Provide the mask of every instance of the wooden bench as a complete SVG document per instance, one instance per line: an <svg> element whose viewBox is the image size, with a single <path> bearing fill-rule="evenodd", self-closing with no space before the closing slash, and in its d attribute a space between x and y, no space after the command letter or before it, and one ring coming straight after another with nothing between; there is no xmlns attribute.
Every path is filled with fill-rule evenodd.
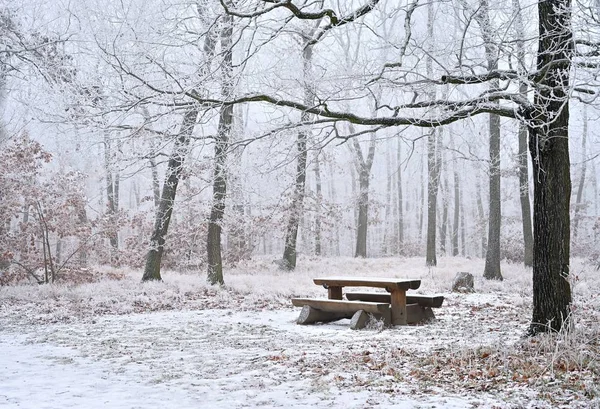
<svg viewBox="0 0 600 409"><path fill-rule="evenodd" d="M444 300L443 296L406 295L407 320L407 324L414 324L427 321L435 318L432 308L440 308ZM349 292L345 294L348 300L357 301L387 303L391 303L391 295L386 293L364 292Z"/></svg>
<svg viewBox="0 0 600 409"><path fill-rule="evenodd" d="M365 326L370 313L384 321L385 325L403 325L419 322L434 317L430 307L422 306L417 303L407 304L407 298L406 291L419 289L421 280L369 277L365 278L357 277L326 277L324 278L315 278L313 283L324 286L328 291L328 300L318 299L296 298L292 300L293 305L304 307L297 322L301 324L307 324L319 321L325 322L345 318L352 318L351 328L361 328ZM378 298L380 295L366 299L354 298L347 301L342 300L343 296L343 287L355 287L384 288L390 294L382 294L385 298Z"/></svg>
<svg viewBox="0 0 600 409"><path fill-rule="evenodd" d="M350 328L355 329L360 329L365 327L369 318L368 314L372 314L375 318L383 320L384 324L388 327L391 323L391 307L390 303L382 302L356 301L348 301L328 299L293 298L292 301L293 306L303 307L299 317L296 322L302 325L310 324L316 322L327 322L334 321L345 318L351 318Z"/></svg>

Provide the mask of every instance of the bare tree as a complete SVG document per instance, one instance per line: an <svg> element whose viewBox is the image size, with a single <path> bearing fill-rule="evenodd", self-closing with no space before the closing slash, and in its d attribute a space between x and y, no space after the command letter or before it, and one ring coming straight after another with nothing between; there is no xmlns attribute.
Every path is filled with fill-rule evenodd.
<svg viewBox="0 0 600 409"><path fill-rule="evenodd" d="M357 221L356 240L355 257L367 257L367 243L368 221L369 197L369 192L371 173L375 153L376 143L376 135L373 131L370 135L366 156L363 152L357 138L353 138L350 145L353 156L355 168L358 175L358 180ZM350 124L350 134L356 133L356 129Z"/></svg>
<svg viewBox="0 0 600 409"><path fill-rule="evenodd" d="M485 267L483 276L488 279L503 280L500 268L500 258L501 194L500 153L500 117L492 112L489 116L489 201L488 228L488 236ZM483 39L488 72L492 72L498 69L498 47L494 40L494 28L491 23L489 13L490 13L488 0L481 0L478 9L472 12L480 28ZM490 79L489 86L491 92L499 89L499 79Z"/></svg>
<svg viewBox="0 0 600 409"><path fill-rule="evenodd" d="M147 254L142 281L161 280L160 268L166 239L175 201L177 190L181 177L185 160L189 152L191 139L200 111L198 104L192 103L183 116L180 128L167 164L165 179L158 207L156 213L154 227L150 242L150 248ZM205 62L201 67L200 78L205 77L210 69L210 63L215 54L216 40L217 33L213 30L209 30L203 39L202 47L205 57ZM199 17L208 23L199 5L198 7Z"/></svg>
<svg viewBox="0 0 600 409"><path fill-rule="evenodd" d="M300 220L302 213L305 194L308 132L308 129L302 127L297 134L296 146L297 152L297 161L294 190L288 223L286 231L284 252L282 265L284 269L291 270L295 269L297 258L297 239ZM303 43L302 57L303 67L303 80L304 104L311 107L314 103L314 90L311 81L312 59L314 43L313 39L320 24L320 20L317 21L309 32L302 35L306 39ZM301 112L301 122L306 123L310 121L311 115L307 112Z"/></svg>
<svg viewBox="0 0 600 409"><path fill-rule="evenodd" d="M230 144L230 136L233 124L233 105L224 105L220 108L219 123L215 140L215 146L213 184L213 201L209 218L207 244L208 280L210 284L224 284L221 248L221 224L225 210L225 200L227 192L227 177L226 173L227 155ZM227 14L223 16L220 40L223 59L221 66L221 91L223 98L231 98L233 91L233 17Z"/></svg>
<svg viewBox="0 0 600 409"><path fill-rule="evenodd" d="M147 254L143 277L141 281L161 280L160 268L167 234L174 206L178 185L180 181L184 163L189 150L190 139L199 113L197 109L191 109L185 113L172 153L168 160L166 175L155 219L154 229L150 241L150 249Z"/></svg>

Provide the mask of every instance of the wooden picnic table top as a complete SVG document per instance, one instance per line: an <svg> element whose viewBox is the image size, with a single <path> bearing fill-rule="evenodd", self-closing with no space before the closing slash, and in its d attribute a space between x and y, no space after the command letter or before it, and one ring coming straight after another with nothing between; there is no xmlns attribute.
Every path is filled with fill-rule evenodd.
<svg viewBox="0 0 600 409"><path fill-rule="evenodd" d="M415 290L419 288L421 284L421 280L409 279L388 278L374 277L322 277L322 278L313 278L314 283L318 285L322 285L326 287L342 287L351 286L384 288L389 291L398 290L403 290L405 291L410 289Z"/></svg>

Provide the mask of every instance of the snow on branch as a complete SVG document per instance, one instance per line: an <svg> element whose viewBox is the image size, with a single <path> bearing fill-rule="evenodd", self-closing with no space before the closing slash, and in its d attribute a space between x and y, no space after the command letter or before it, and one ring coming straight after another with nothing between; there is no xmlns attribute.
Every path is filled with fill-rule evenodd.
<svg viewBox="0 0 600 409"><path fill-rule="evenodd" d="M254 102L261 102L294 109L335 120L346 121L354 124L370 126L378 125L391 127L396 126L411 125L421 127L435 127L449 124L478 114L489 113L511 118L517 117L516 108L497 105L491 102L502 99L516 101L516 96L511 94L502 94L490 97L459 102L438 101L425 104L416 104L412 107L407 108L418 108L444 105L453 110L442 114L438 117L430 118L419 116L396 116L378 117L362 116L349 112L331 110L325 101L315 106L308 106L299 102L281 99L268 95L260 94L244 96L230 101L206 98L199 95L189 94L196 102L208 106L233 105ZM461 109L453 109L460 105Z"/></svg>
<svg viewBox="0 0 600 409"><path fill-rule="evenodd" d="M315 38L310 41L310 44L315 44L330 29L350 23L367 14L381 1L379 0L370 0L365 4L347 14L340 17L333 9L325 9L314 11L306 11L297 6L290 0L261 0L272 5L253 12L243 12L235 10L226 4L226 0L219 0L226 13L235 17L244 18L255 18L269 13L278 8L283 8L287 9L297 18L303 20L319 20L325 18L329 18L329 23L316 33Z"/></svg>

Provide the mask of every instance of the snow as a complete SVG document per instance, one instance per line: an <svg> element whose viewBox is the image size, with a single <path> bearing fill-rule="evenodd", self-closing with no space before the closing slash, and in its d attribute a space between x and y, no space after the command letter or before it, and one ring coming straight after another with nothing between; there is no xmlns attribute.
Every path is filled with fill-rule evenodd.
<svg viewBox="0 0 600 409"><path fill-rule="evenodd" d="M160 401L175 408L310 407L343 407L355 408L370 407L374 402L397 408L411 408L418 404L433 407L463 408L471 405L465 398L435 396L418 401L402 395L394 397L375 392L327 388L326 379L292 370L276 357L316 353L315 345L319 346L319 353L376 341L383 333L349 331L346 323L298 328L293 322L297 314L293 311L259 313L208 310L195 312L185 311L103 317L92 323L55 325L37 328L28 335L3 334L0 338L0 346L3 350L0 403L15 407L57 408L79 407L92 408L143 408Z"/></svg>
<svg viewBox="0 0 600 409"><path fill-rule="evenodd" d="M520 339L528 325L531 289L521 267L504 265L505 282L489 283L476 279L476 294L454 294L448 292L456 260L433 271L416 267L417 260L352 261L336 260L302 260L306 266L293 275L280 273L261 259L230 272L226 289L207 286L202 277L173 273L165 275L165 283L139 284L139 271L119 282L101 282L75 286L28 286L0 288L0 408L146 408L160 403L163 408L336 408L509 408L600 407L597 372L598 359L587 355L597 345L578 339L562 339L561 343L576 345L562 350L559 344L529 346ZM347 320L321 325L299 326L294 323L300 310L289 306L290 295L325 296L326 291L310 282L324 263L336 274L394 276L388 269L414 272L406 277L423 279L422 293L442 292L446 297L443 308L436 310L437 320L427 325L382 329L375 323L367 330L351 331ZM585 296L583 329L597 324L600 313L597 284L592 271L581 263L578 283L573 288ZM539 372L537 380L485 377L479 373L491 370L490 359L498 360L499 371L519 361ZM579 378L572 388L567 386L569 380L552 370L552 362L573 355L583 365L564 376L576 374ZM477 272L479 261L463 260L459 270ZM534 348L529 356L519 351ZM588 388L579 394L577 387Z"/></svg>

